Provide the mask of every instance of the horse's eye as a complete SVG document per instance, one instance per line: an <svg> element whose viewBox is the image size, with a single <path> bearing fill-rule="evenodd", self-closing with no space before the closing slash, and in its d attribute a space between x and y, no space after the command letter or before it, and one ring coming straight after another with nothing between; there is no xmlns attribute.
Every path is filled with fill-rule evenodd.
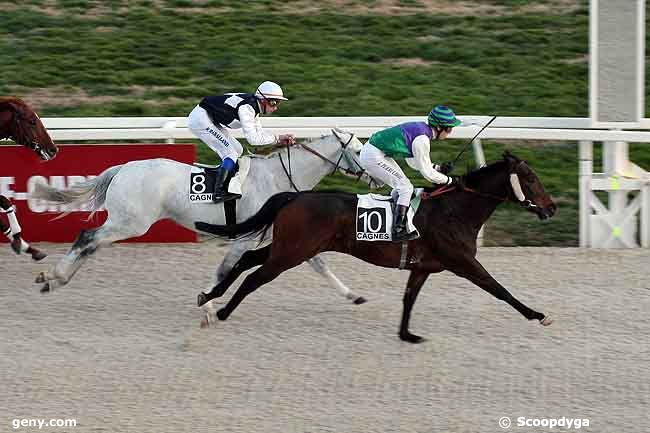
<svg viewBox="0 0 650 433"><path fill-rule="evenodd" d="M29 121L31 122L30 123L32 126L36 126L36 121L37 120L33 119Z"/></svg>

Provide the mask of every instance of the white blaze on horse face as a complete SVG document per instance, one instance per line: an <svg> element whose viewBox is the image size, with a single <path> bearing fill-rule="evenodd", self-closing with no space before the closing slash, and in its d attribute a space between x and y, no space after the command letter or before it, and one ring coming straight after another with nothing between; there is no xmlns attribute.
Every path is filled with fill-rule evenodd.
<svg viewBox="0 0 650 433"><path fill-rule="evenodd" d="M511 174L510 175L510 182L514 193L518 200L523 202L527 199L526 198L521 187L519 179L517 174L513 173Z"/></svg>

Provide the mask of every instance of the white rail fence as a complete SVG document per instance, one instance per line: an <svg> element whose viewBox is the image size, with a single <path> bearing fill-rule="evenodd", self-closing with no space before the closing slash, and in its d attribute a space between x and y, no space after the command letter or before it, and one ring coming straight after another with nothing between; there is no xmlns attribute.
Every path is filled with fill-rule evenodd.
<svg viewBox="0 0 650 433"><path fill-rule="evenodd" d="M522 140L579 141L580 223L580 247L622 248L639 247L650 248L650 174L628 160L629 143L650 143L650 123L650 119L643 119L636 129L617 130L593 128L590 118L512 117L499 117L481 134L480 139ZM94 118L44 118L43 122L56 142L71 141L162 140L170 144L177 140L196 139L188 129L186 117L98 117ZM377 130L407 121L424 120L424 118L401 116L380 117L269 117L264 119L264 125L276 134L293 133L299 138L313 138L329 133L332 127L337 126L353 132L361 138L367 138ZM464 123L455 129L450 138L472 138L491 117L487 116L458 116ZM603 173L593 173L593 142L603 142ZM481 143L479 138L473 143L477 165L485 164ZM593 191L604 191L608 193L608 203L604 204ZM238 138L244 137L239 129L233 133Z"/></svg>
<svg viewBox="0 0 650 433"><path fill-rule="evenodd" d="M94 118L46 118L42 119L55 140L60 141L146 140L162 140L191 139L195 138L187 128L187 117L96 117ZM539 117L532 118L510 117L499 117L482 133L481 138L508 139L576 140L604 141L609 140L647 142L650 132L634 131L613 131L592 129L590 118L561 118ZM269 117L264 119L264 126L277 134L292 133L301 138L312 138L327 134L333 126L338 126L352 131L360 137L368 137L377 130L403 122L426 119L406 116L387 116L383 117ZM479 127L489 120L490 116L459 116L464 124L454 130L452 138L470 138L477 132ZM650 119L644 119L639 129L650 129ZM241 130L234 130L235 136L242 137Z"/></svg>

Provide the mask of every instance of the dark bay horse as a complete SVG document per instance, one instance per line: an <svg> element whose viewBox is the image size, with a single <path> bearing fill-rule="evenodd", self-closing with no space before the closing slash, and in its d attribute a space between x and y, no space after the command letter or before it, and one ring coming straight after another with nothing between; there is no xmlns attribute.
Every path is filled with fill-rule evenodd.
<svg viewBox="0 0 650 433"><path fill-rule="evenodd" d="M11 97L0 97L0 139L8 138L13 140L16 144L25 146L31 149L43 160L49 160L55 157L58 150L38 116L30 106L19 98ZM33 259L38 261L46 257L46 254L31 246L21 238L21 228L15 214L15 208L7 197L0 195L0 212L7 215L8 224L0 219L0 231L9 238L13 250L18 254L22 252L30 254Z"/></svg>
<svg viewBox="0 0 650 433"><path fill-rule="evenodd" d="M245 253L230 274L212 293L199 295L199 304L221 295L243 271L259 265L263 265L247 276L233 297L217 314L218 319L225 320L246 296L262 285L271 281L283 272L324 251L335 251L351 255L378 266L407 269L410 273L403 299L403 311L399 335L402 340L414 343L421 342L422 338L409 332L409 323L411 311L420 289L429 275L447 270L474 283L500 300L505 301L529 320L537 320L546 327L552 323L551 318L524 305L490 275L476 259L478 231L500 203L514 201L543 220L554 216L556 207L533 170L526 163L507 152L502 160L462 176L463 187L451 190L444 188L425 192L414 221L421 235L419 239L403 243L357 241L355 237L357 196L353 194L308 192L279 194L271 198L255 216L240 224L229 226L218 226L202 223L195 224L198 230L220 235L246 235L264 232L273 224L273 239L271 245Z"/></svg>

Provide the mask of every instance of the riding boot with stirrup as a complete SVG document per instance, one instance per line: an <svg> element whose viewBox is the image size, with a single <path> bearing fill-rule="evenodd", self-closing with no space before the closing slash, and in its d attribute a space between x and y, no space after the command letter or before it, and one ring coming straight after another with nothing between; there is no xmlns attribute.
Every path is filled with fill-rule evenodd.
<svg viewBox="0 0 650 433"><path fill-rule="evenodd" d="M215 203L219 203L239 198L242 196L238 194L229 193L227 189L227 179L231 172L223 167L219 167L215 173L215 179L214 190L212 200Z"/></svg>
<svg viewBox="0 0 650 433"><path fill-rule="evenodd" d="M407 225L407 214L409 207L402 205L396 205L396 217L393 229L392 238L393 242L400 242L413 240L419 238L418 231L408 232Z"/></svg>

